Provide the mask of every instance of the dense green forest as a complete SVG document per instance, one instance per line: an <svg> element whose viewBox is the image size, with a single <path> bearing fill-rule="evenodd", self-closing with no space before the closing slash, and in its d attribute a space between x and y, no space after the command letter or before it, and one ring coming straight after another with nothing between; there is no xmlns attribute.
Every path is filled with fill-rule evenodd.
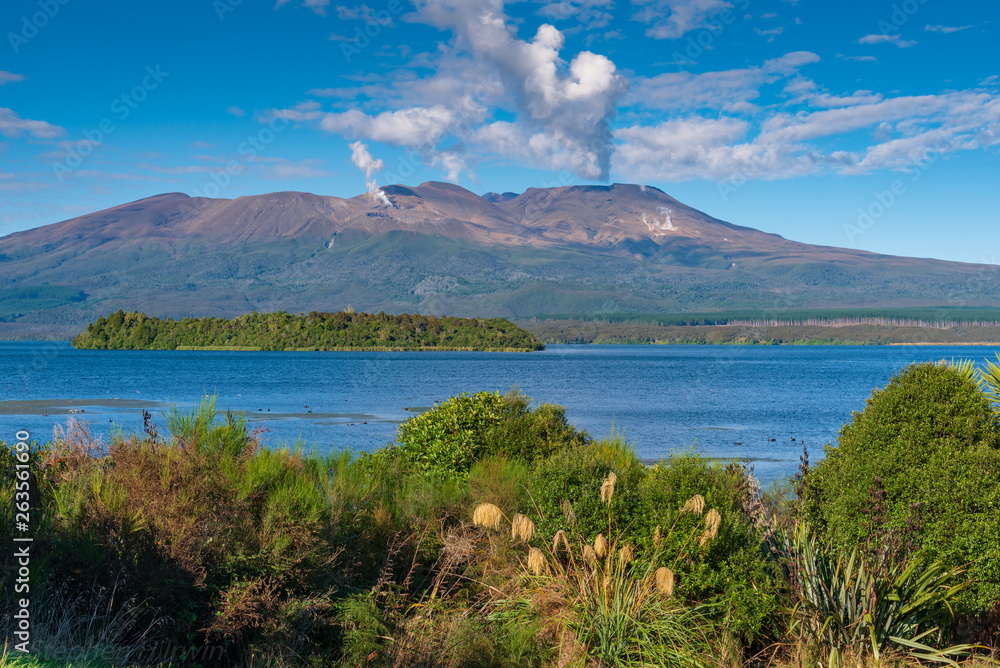
<svg viewBox="0 0 1000 668"><path fill-rule="evenodd" d="M107 317L103 316L72 340L73 347L89 349L151 349L162 350L195 349L276 350L427 350L533 351L545 347L532 334L503 319L478 319L407 314L395 315L346 312L327 313L311 312L307 315L294 315L284 312L246 314L231 320L216 318L187 318L179 321L150 317L142 313L118 311Z"/></svg>

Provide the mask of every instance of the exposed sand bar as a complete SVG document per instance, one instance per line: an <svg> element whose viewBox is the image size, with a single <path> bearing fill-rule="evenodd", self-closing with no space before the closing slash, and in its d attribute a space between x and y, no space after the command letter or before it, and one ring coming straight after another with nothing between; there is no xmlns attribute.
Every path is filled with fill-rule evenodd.
<svg viewBox="0 0 1000 668"><path fill-rule="evenodd" d="M136 411L154 409L160 410L171 405L165 402L130 399L101 398L103 399L57 399L35 400L16 400L0 401L0 415L47 415L64 413L70 414L71 410L76 413L83 409L85 414L87 409L96 409L95 412L105 412L100 409L112 409L116 411Z"/></svg>

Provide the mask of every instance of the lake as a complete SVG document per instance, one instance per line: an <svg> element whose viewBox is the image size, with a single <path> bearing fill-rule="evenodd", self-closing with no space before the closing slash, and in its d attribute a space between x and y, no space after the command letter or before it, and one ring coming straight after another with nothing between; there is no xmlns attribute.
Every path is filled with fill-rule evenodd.
<svg viewBox="0 0 1000 668"><path fill-rule="evenodd" d="M537 401L565 405L570 421L598 437L615 429L631 441L640 457L651 462L674 451L693 448L709 458L754 458L755 471L765 482L795 473L804 441L814 462L855 410L861 410L872 389L884 385L894 373L913 362L970 358L979 363L995 357L993 346L554 346L536 353L471 353L127 351L74 350L67 342L0 342L0 440L13 442L16 430L27 429L38 441L50 440L54 426L73 418L87 422L93 434L106 440L112 430L142 431L142 408L150 410L162 432L170 405L191 408L206 394L218 394L218 408L245 411L253 427L265 428L264 440L268 445L306 444L321 449L374 450L392 440L399 422L457 393L484 390L505 392L515 385Z"/></svg>

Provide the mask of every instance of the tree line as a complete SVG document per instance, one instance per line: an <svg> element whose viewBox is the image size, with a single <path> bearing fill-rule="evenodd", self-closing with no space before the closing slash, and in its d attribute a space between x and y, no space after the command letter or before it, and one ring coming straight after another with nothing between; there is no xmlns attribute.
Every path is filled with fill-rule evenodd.
<svg viewBox="0 0 1000 668"><path fill-rule="evenodd" d="M402 314L339 312L331 313L311 312L306 315L295 315L284 312L263 313L253 312L230 320L210 317L176 320L155 318L139 312L125 312L120 310L106 317L102 316L71 341L74 347L84 349L140 349L173 350L184 348L240 348L266 350L421 350L427 349L505 351L534 351L545 347L534 335L502 318L483 319Z"/></svg>

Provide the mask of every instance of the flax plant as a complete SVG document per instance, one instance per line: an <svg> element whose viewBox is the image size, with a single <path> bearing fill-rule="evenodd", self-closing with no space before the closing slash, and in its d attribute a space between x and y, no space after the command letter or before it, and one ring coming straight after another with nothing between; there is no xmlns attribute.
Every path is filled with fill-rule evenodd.
<svg viewBox="0 0 1000 668"><path fill-rule="evenodd" d="M942 609L951 610L950 603L969 583L953 584L962 571L945 568L939 561L925 566L915 560L872 565L856 549L846 554L818 544L808 525L802 521L791 535L785 534L784 543L791 562L793 587L799 600L791 611L793 632L823 646L826 654L824 668L837 668L842 665L844 654L870 655L875 668L884 665L887 657L903 654L915 660L957 665L955 659L967 655L974 647L970 645L958 645L937 649L926 643L942 640L942 633L934 618Z"/></svg>

